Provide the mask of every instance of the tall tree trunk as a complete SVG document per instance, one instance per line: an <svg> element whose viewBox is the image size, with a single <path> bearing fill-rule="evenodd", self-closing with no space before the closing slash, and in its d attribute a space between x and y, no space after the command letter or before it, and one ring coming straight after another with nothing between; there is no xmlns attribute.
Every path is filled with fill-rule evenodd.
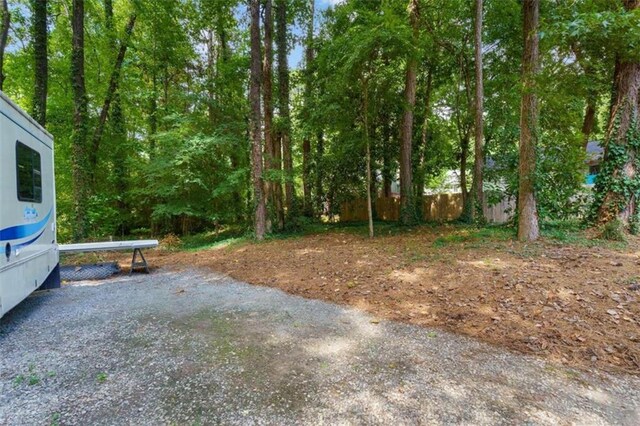
<svg viewBox="0 0 640 426"><path fill-rule="evenodd" d="M429 121L431 114L431 98L433 78L433 70L431 66L427 73L424 104L425 109L421 133L420 143L417 150L418 163L416 169L416 173L414 177L415 188L414 191L416 198L416 210L419 217L424 217L424 204L423 199L425 183L425 174L424 165L428 148L429 130Z"/></svg>
<svg viewBox="0 0 640 426"><path fill-rule="evenodd" d="M600 174L596 184L596 191L597 223L605 224L618 219L626 226L633 220L638 220L638 199L639 195L638 184L640 170L637 166L637 159L640 154L640 62L617 55L613 86L613 95L605 139L606 143L605 155ZM627 12L635 11L640 8L640 0L623 0L624 7Z"/></svg>
<svg viewBox="0 0 640 426"><path fill-rule="evenodd" d="M315 214L319 217L323 214L324 210L323 206L324 202L324 198L323 181L324 177L323 168L324 146L324 134L321 129L317 134L316 156L315 163L316 167L315 198Z"/></svg>
<svg viewBox="0 0 640 426"><path fill-rule="evenodd" d="M282 181L282 149L283 141L285 138L285 134L279 131L274 140L274 168L278 174L278 179L272 182L274 206L276 214L277 226L279 230L284 230L285 226L285 216L283 192Z"/></svg>
<svg viewBox="0 0 640 426"><path fill-rule="evenodd" d="M73 98L73 118L72 151L71 155L72 167L73 195L74 222L73 237L76 242L85 238L87 234L87 217L88 189L87 134L87 99L85 85L84 60L84 0L73 0L71 69Z"/></svg>
<svg viewBox="0 0 640 426"><path fill-rule="evenodd" d="M595 122L597 109L597 100L596 96L589 95L587 98L583 123L581 130L583 137L583 145L586 150L586 146L587 147L590 137L593 132L595 126Z"/></svg>
<svg viewBox="0 0 640 426"><path fill-rule="evenodd" d="M413 127L417 80L417 69L418 61L413 53L407 62L404 94L405 108L403 115L400 133L401 142L400 147L400 189L401 205L400 222L405 225L414 223L416 219L414 194L413 194L412 171L412 147ZM408 8L409 12L411 25L413 29L413 37L414 43L418 43L419 33L419 21L418 0L410 0Z"/></svg>
<svg viewBox="0 0 640 426"><path fill-rule="evenodd" d="M382 131L382 147L383 151L382 153L383 165L382 170L383 188L382 192L384 198L390 198L392 195L391 189L394 176L394 170L392 170L392 145L395 141L393 140L389 114L386 110L382 115L381 119Z"/></svg>
<svg viewBox="0 0 640 426"><path fill-rule="evenodd" d="M275 155L273 131L273 116L274 112L273 103L272 71L273 57L273 13L272 0L265 0L263 13L264 35L264 44L262 78L262 87L264 118L264 165L268 179L264 179L265 197L266 202L274 202L273 195L274 195L272 179L272 172L274 168L274 159ZM267 219L267 232L271 232L271 221L269 217Z"/></svg>
<svg viewBox="0 0 640 426"><path fill-rule="evenodd" d="M539 236L539 230L538 215L534 190L536 159L536 149L538 134L538 103L536 94L535 81L539 66L539 38L538 34L539 16L539 0L528 0L523 3L524 29L524 51L522 63L522 74L523 88L521 106L520 130L519 166L518 219L518 239L522 241L535 241Z"/></svg>
<svg viewBox="0 0 640 426"><path fill-rule="evenodd" d="M304 92L305 112L304 116L305 120L310 120L310 115L312 92L312 68L314 57L313 40L315 7L314 9L314 0L309 0L310 16L307 29L305 56L306 65L305 70L305 87ZM313 216L311 171L311 134L306 130L303 141L303 191L304 213L308 218Z"/></svg>
<svg viewBox="0 0 640 426"><path fill-rule="evenodd" d="M112 133L113 144L112 159L114 178L114 184L117 196L116 203L116 207L119 213L116 235L126 236L130 231L129 203L126 197L129 189L127 177L129 173L127 157L128 152L126 126L124 112L122 106L119 89L116 89L114 94L111 108L112 112L110 120L110 129ZM105 24L109 39L109 45L110 49L114 55L118 55L117 42L117 38L114 25L113 4L112 0L104 0Z"/></svg>
<svg viewBox="0 0 640 426"><path fill-rule="evenodd" d="M94 179L94 174L97 163L99 149L106 122L109 115L110 107L117 92L120 79L120 74L126 53L136 20L136 14L131 14L125 30L125 37L121 42L114 66L110 78L109 83L99 118L92 140L92 146L90 154L91 178Z"/></svg>
<svg viewBox="0 0 640 426"><path fill-rule="evenodd" d="M264 193L262 148L261 125L261 99L260 95L261 87L261 57L260 22L260 0L250 0L250 9L251 21L250 28L251 50L250 81L249 96L251 108L250 119L250 134L252 142L252 176L254 192L254 211L255 215L254 219L255 235L256 239L260 240L264 239L266 228L266 205Z"/></svg>
<svg viewBox="0 0 640 426"><path fill-rule="evenodd" d="M583 137L583 147L586 149L591 135L595 126L596 115L597 111L597 103L598 93L593 82L587 90L586 103L583 124L581 130ZM572 44L571 48L579 65L582 69L585 77L592 82L595 78L593 67L587 62L584 59L580 46L576 44Z"/></svg>
<svg viewBox="0 0 640 426"><path fill-rule="evenodd" d="M7 0L0 0L0 90L3 90L3 85L5 78L4 71L4 54L8 40L8 36L10 27L10 12L8 8Z"/></svg>
<svg viewBox="0 0 640 426"><path fill-rule="evenodd" d="M366 78L363 81L363 121L366 151L366 179L367 201L368 223L369 235L370 239L374 237L373 217L373 210L371 189L372 185L371 156L371 145L369 131L369 103L368 82Z"/></svg>
<svg viewBox="0 0 640 426"><path fill-rule="evenodd" d="M460 162L460 184L462 200L463 209L470 209L469 199L469 195L467 183L467 165L469 150L469 135L464 133L463 139L459 142L461 143ZM469 220L470 211L466 210L468 211L463 211L462 220Z"/></svg>
<svg viewBox="0 0 640 426"><path fill-rule="evenodd" d="M116 206L119 212L118 227L116 231L118 235L126 235L130 232L129 215L130 210L127 198L129 187L127 177L129 174L128 159L127 138L125 118L120 99L120 94L116 93L113 104L113 111L111 116L110 125L112 136L114 141L113 156L114 184L117 195Z"/></svg>
<svg viewBox="0 0 640 426"><path fill-rule="evenodd" d="M305 135L303 139L302 150L303 194L303 207L304 215L308 217L313 217L311 186L312 185L311 178L311 139L309 135Z"/></svg>
<svg viewBox="0 0 640 426"><path fill-rule="evenodd" d="M48 76L47 41L48 37L47 26L47 0L33 0L33 23L32 27L34 46L34 59L35 79L33 100L32 115L35 120L45 127L46 121L47 89L48 83Z"/></svg>
<svg viewBox="0 0 640 426"><path fill-rule="evenodd" d="M475 0L475 7L474 43L475 51L475 125L474 162L472 198L471 211L471 217L475 220L484 221L484 212L483 208L484 204L483 180L484 160L483 144L484 140L484 122L483 118L484 104L483 100L484 96L483 73L483 45L482 41L483 23L483 0Z"/></svg>
<svg viewBox="0 0 640 426"><path fill-rule="evenodd" d="M156 144L156 136L158 129L158 110L157 99L158 95L157 88L157 78L155 69L154 69L151 77L152 81L152 90L150 94L149 101L149 115L148 119L149 131L149 155L152 160L155 158Z"/></svg>
<svg viewBox="0 0 640 426"><path fill-rule="evenodd" d="M287 0L276 0L275 6L276 12L276 38L277 52L278 100L278 107L280 118L280 125L278 142L275 152L276 167L280 172L282 169L282 154L283 148L286 153L287 163L286 168L288 177L292 172L291 147L291 128L290 109L288 53L287 30ZM282 181L279 179L276 183L276 209L278 221L280 229L284 229L284 219L285 221ZM292 206L287 205L287 209L292 208Z"/></svg>

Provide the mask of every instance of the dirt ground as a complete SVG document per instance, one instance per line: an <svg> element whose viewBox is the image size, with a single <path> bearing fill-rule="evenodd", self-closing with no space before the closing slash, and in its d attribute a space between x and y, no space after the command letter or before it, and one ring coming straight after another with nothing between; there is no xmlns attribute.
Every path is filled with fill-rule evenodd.
<svg viewBox="0 0 640 426"><path fill-rule="evenodd" d="M509 425L513 424L570 425L640 425L640 377L628 375L591 374L508 351L441 330L388 321L354 308L293 296L276 289L246 284L205 269L164 270L149 274L123 275L107 280L73 282L58 290L37 292L0 319L0 425L56 425L297 425L411 425L426 424Z"/></svg>
<svg viewBox="0 0 640 426"><path fill-rule="evenodd" d="M547 240L532 244L523 244L513 240L504 230L497 233L445 225L440 227L421 227L405 232L378 236L373 241L358 233L343 229L302 237L256 243L241 242L194 252L172 252L159 250L147 256L155 267L176 268L207 267L248 283L278 288L295 295L353 306L385 318L413 324L440 328L523 353L533 354L573 367L640 374L640 240L633 238L625 245L590 244L588 240L569 243Z"/></svg>

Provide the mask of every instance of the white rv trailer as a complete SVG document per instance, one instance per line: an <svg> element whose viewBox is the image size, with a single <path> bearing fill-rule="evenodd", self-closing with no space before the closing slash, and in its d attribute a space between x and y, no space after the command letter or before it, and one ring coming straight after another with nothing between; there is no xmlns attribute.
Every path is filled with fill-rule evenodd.
<svg viewBox="0 0 640 426"><path fill-rule="evenodd" d="M60 287L58 246L56 240L56 214L53 145L53 137L41 126L0 91L0 297L0 318L35 290Z"/></svg>

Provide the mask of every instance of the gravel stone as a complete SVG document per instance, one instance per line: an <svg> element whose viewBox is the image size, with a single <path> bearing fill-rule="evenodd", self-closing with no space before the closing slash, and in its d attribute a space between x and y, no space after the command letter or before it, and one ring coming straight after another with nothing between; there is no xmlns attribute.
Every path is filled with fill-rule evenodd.
<svg viewBox="0 0 640 426"><path fill-rule="evenodd" d="M244 284L220 275L198 270L190 272L159 272L94 282L76 282L61 289L34 294L0 320L0 425L41 425L286 424L606 424L640 424L640 380L635 377L579 372L531 357L515 354L466 338L439 331L379 319L358 310L288 295L278 290Z"/></svg>

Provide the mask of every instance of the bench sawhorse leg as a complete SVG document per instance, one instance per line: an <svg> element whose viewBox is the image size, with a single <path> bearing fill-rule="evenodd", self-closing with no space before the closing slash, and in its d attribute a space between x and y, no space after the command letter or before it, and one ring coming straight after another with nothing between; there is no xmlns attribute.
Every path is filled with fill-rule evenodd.
<svg viewBox="0 0 640 426"><path fill-rule="evenodd" d="M144 269L145 273L149 274L150 273L146 260L143 255L141 249L137 248L135 248L133 254L131 265L131 268L129 274L130 276L134 271L135 269L142 268ZM141 261L137 261L137 256L139 255L141 259Z"/></svg>

